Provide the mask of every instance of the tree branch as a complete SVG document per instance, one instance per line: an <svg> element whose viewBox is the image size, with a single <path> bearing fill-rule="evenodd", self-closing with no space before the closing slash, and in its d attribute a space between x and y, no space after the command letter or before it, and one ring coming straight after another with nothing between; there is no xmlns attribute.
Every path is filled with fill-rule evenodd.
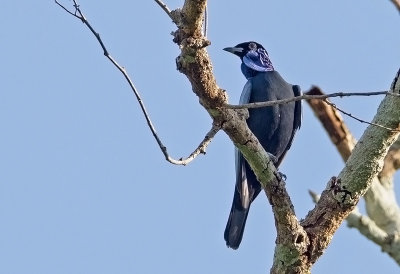
<svg viewBox="0 0 400 274"><path fill-rule="evenodd" d="M272 206L277 228L277 236L275 253L277 258L271 271L279 272L282 261L285 267L290 267L299 271L306 271L309 266L305 264L301 264L286 254L297 254L305 261L307 248L309 242L306 233L297 220L291 200L279 175L268 155L248 127L246 121L248 110L226 108L227 100L225 92L217 86L212 70L211 62L205 48L209 43L202 35L202 18L206 4L206 0L186 0L182 10L174 10L181 13L176 18L184 18L177 25L178 29L175 33L174 41L180 46L181 53L177 60L178 70L186 75L192 85L193 91L199 98L200 102L206 109L216 123L221 124L222 128L240 151L254 171L266 194Z"/></svg>
<svg viewBox="0 0 400 274"><path fill-rule="evenodd" d="M165 12L171 19L174 23L175 21L175 20L172 14L170 9L168 7L163 1L159 0L155 0L155 1Z"/></svg>
<svg viewBox="0 0 400 274"><path fill-rule="evenodd" d="M393 180L393 174L395 170L399 168L400 162L392 161L392 159L400 158L400 153L399 146L395 144L391 147L389 152L385 159L385 165L378 177L374 177L370 188L365 195L367 211L370 218L351 213L348 218L352 223L350 225L359 229L361 233L376 243L381 245L382 249L386 252L400 264L399 258L400 254L393 251L399 251L399 241L394 238L396 240L382 242L381 237L384 232L387 236L399 233L400 229L400 211L396 201L392 184L384 183L389 180L382 180L390 175ZM356 141L351 134L337 110L334 109L322 101L314 100L307 101L320 121L345 162L347 161L355 145ZM322 94L322 90L314 86L307 94ZM389 184L389 188L384 186ZM374 238L373 232L376 232Z"/></svg>
<svg viewBox="0 0 400 274"><path fill-rule="evenodd" d="M399 129L396 129L388 128L384 126L371 122L366 121L357 117L346 111L338 107L337 106L337 105L333 103L328 101L329 100L324 100L326 103L338 111L347 116L353 119L354 119L359 122L362 123L374 126L379 127L386 130L391 131L399 131Z"/></svg>
<svg viewBox="0 0 400 274"><path fill-rule="evenodd" d="M398 0L389 0L392 2L399 12L400 12L400 1Z"/></svg>
<svg viewBox="0 0 400 274"><path fill-rule="evenodd" d="M168 156L168 154L165 147L162 148L165 156L167 161L174 164L179 165L186 165L192 161L200 154L206 154L206 148L216 134L220 129L220 125L213 124L212 128L210 130L206 135L203 140L198 146L187 158L183 159L176 160Z"/></svg>
<svg viewBox="0 0 400 274"><path fill-rule="evenodd" d="M395 143L390 149L385 161L383 169L379 175L380 180L381 180L383 185L384 185L388 188L392 188L393 186L393 177L395 172L399 169L400 169L400 139L398 139Z"/></svg>
<svg viewBox="0 0 400 274"><path fill-rule="evenodd" d="M388 236L388 234L376 225L376 223L367 216L363 216L356 207L349 215L346 219L348 227L352 228L356 228L359 232L367 238L375 243L380 246L384 245Z"/></svg>
<svg viewBox="0 0 400 274"><path fill-rule="evenodd" d="M361 214L356 206L353 211L348 215L346 219L348 227L352 228L356 228L359 232L372 241L381 246L385 243L385 239L388 237L387 233L377 226L373 220L366 216L361 215ZM309 193L314 203L317 203L321 197L317 193L309 190Z"/></svg>
<svg viewBox="0 0 400 274"><path fill-rule="evenodd" d="M339 112L332 107L327 105L325 101L313 98L307 101L316 116L322 124L326 132L329 136L332 142L338 150L344 162L348 159L356 143L355 138L351 134L349 130L343 120ZM324 94L318 87L314 86L305 95L320 96Z"/></svg>
<svg viewBox="0 0 400 274"><path fill-rule="evenodd" d="M350 161L351 166L345 168L338 178L333 178L316 207L303 222L304 226L300 226L294 212L290 199L282 183L277 179L276 172L268 156L258 141L247 127L245 120L248 114L247 110L238 110L226 108L227 102L225 93L217 86L207 52L204 48L210 43L202 36L201 27L202 17L206 4L206 0L186 0L182 10L175 11L181 14L176 18L185 18L178 22L174 41L181 47L181 53L177 60L178 69L188 77L194 92L199 98L201 103L213 118L215 122L221 123L223 129L245 157L265 191L272 206L276 222L277 232L277 238L272 273L300 273L309 272L311 267L327 246L338 227L345 217L349 214L356 203L369 186L373 177L379 170L379 161L387 152L386 148L397 134L380 128L368 128L365 134L365 145L357 147L354 152L357 157ZM392 123L393 119L386 120L380 119L381 115L390 116L384 105L389 102L399 103L392 110L400 110L400 99L396 96L386 96L373 123L382 122L382 126L389 127L394 124L394 128L398 128L399 116L396 112L397 123ZM352 166L358 161L363 162L357 167ZM354 173L353 169L362 175ZM371 147L373 152L368 154ZM356 178L363 180L358 182Z"/></svg>
<svg viewBox="0 0 400 274"><path fill-rule="evenodd" d="M138 91L130 77L125 68L118 64L118 63L109 53L98 32L95 31L95 30L86 18L81 10L79 5L76 0L73 0L73 6L76 12L72 12L65 7L56 0L54 2L67 12L80 20L88 27L99 43L102 49L104 54L111 62L122 74L128 83L136 98L140 106L145 118L149 128L153 135L157 143L165 157L167 161L173 164L180 165L186 165L196 158L200 154L205 154L205 150L208 145L217 132L220 130L220 126L214 123L210 131L206 135L204 139L194 151L185 159L181 159L177 160L173 158L168 154L166 146L162 142L158 135L147 111L143 101ZM155 0L160 6L164 7L164 9L169 15L171 14L165 4L163 5L162 1L159 1Z"/></svg>
<svg viewBox="0 0 400 274"><path fill-rule="evenodd" d="M284 104L301 100L321 100L325 102L345 115L362 123L379 127L392 131L396 131L396 129L387 128L381 125L372 123L359 118L355 116L350 113L343 110L338 107L333 103L328 101L327 98L336 97L362 96L384 95L388 95L395 96L399 97L399 94L395 94L387 91L381 91L377 92L349 93L342 92L329 94L319 93L321 94L315 94L307 93L303 95L291 98L285 99L262 102L258 102L238 105L231 105L227 104L226 107L233 109L256 108L266 107L280 104Z"/></svg>
<svg viewBox="0 0 400 274"><path fill-rule="evenodd" d="M389 234L378 226L374 221L367 216L364 216L359 212L356 206L353 211L348 215L346 219L348 227L352 228L356 228L360 233L373 242L381 247L383 252L385 252L391 256L399 265L400 261L400 240L398 234ZM309 190L309 194L310 194L314 203L318 202L320 197L315 193Z"/></svg>
<svg viewBox="0 0 400 274"><path fill-rule="evenodd" d="M360 93L352 92L346 93L342 92L327 94L316 94L306 93L302 95L291 98L271 101L261 102L250 103L246 104L236 105L226 104L225 107L233 109L245 109L259 108L277 105L280 104L284 104L297 101L304 100L310 100L315 99L324 100L328 98L339 97L362 96L390 95L393 96L400 97L400 95L393 93L389 91L380 91L376 92L358 92Z"/></svg>

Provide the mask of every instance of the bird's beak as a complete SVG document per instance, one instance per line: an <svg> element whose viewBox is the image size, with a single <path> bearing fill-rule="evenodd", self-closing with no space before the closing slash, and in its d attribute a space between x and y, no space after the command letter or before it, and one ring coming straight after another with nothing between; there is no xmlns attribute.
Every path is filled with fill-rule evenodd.
<svg viewBox="0 0 400 274"><path fill-rule="evenodd" d="M244 49L239 47L228 47L223 49L223 50L227 51L236 55L238 55L244 51Z"/></svg>

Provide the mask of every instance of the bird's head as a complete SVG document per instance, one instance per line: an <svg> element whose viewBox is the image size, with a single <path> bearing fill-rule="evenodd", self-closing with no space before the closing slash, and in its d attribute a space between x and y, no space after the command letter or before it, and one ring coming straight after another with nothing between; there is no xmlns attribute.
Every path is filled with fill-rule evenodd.
<svg viewBox="0 0 400 274"><path fill-rule="evenodd" d="M267 52L262 45L256 42L250 41L251 42L246 42L238 44L234 47L228 47L223 49L236 55L241 58L242 62L242 71L246 78L250 78L247 76L256 74L258 72L273 71L274 68L270 60Z"/></svg>

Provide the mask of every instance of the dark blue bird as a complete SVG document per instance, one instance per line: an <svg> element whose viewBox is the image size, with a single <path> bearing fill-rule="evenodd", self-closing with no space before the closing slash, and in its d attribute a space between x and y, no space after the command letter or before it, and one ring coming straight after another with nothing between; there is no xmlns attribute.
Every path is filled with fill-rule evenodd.
<svg viewBox="0 0 400 274"><path fill-rule="evenodd" d="M238 56L242 60L241 71L248 80L243 89L240 99L240 104L276 100L290 98L301 95L301 91L299 86L287 83L274 68L264 47L256 42L247 42L223 49ZM261 108L249 109L249 117L247 121L248 126L257 138L265 150L271 155L276 167L279 166L292 143L294 135L301 125L301 101ZM225 231L224 236L227 246L236 249L239 247L243 234L246 221L251 203L261 191L261 186L246 160L240 152L236 149L235 157L236 171L236 182L233 201L231 210Z"/></svg>

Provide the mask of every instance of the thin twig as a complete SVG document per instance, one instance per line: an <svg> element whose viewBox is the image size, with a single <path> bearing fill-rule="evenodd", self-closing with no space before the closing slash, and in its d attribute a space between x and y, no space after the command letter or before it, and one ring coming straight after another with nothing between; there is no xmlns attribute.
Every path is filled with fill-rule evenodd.
<svg viewBox="0 0 400 274"><path fill-rule="evenodd" d="M70 11L56 0L55 1L55 3L58 5L68 13L75 17L77 17L78 19L82 19L74 13L73 13Z"/></svg>
<svg viewBox="0 0 400 274"><path fill-rule="evenodd" d="M168 7L163 1L159 0L155 0L155 1L165 12L171 19L174 23L175 22L171 11Z"/></svg>
<svg viewBox="0 0 400 274"><path fill-rule="evenodd" d="M329 102L328 100L324 100L327 104L336 109L340 112L345 115L362 123L363 123L374 126L378 127L394 132L400 132L400 130L398 129L394 129L383 126L379 124L374 123L363 120L357 117L356 117L350 113L343 110L338 107L333 103Z"/></svg>
<svg viewBox="0 0 400 274"><path fill-rule="evenodd" d="M139 93L137 89L134 85L132 81L125 68L118 64L116 60L110 55L103 42L99 34L94 29L88 21L82 12L76 0L73 0L73 5L75 9L75 12L72 12L65 7L56 0L54 2L67 12L82 21L90 30L96 38L100 45L103 50L104 55L108 58L115 67L122 73L129 85L131 89L134 93L143 113L147 123L153 135L165 157L167 161L173 164L180 165L185 165L190 162L200 154L205 154L205 150L208 145L217 132L219 131L220 127L213 125L212 129L209 131L204 139L193 153L189 154L191 155L185 159L178 160L174 159L168 154L167 149L164 145L156 132L151 120ZM155 1L161 5L164 3L157 0ZM165 6L165 9L168 14L169 9Z"/></svg>
<svg viewBox="0 0 400 274"><path fill-rule="evenodd" d="M234 105L226 104L225 107L233 109L241 109L248 108L246 109L254 108L258 108L271 106L281 104L285 104L301 100L305 100L316 99L325 100L326 98L339 97L362 96L386 95L388 95L400 97L400 94L394 93L387 91L379 91L377 92L360 92L362 93L350 92L348 93L342 92L320 95L313 95L303 94L303 95L291 98L271 101L250 103L238 105Z"/></svg>
<svg viewBox="0 0 400 274"><path fill-rule="evenodd" d="M346 162L352 151L356 143L356 141L344 121L339 111L326 104L323 100L307 100L308 104L313 111L318 120L319 120L329 136L329 137L332 142L336 147L343 160ZM314 86L305 94L312 95L320 95L324 94L320 88Z"/></svg>
<svg viewBox="0 0 400 274"><path fill-rule="evenodd" d="M347 93L343 92L328 94L318 95L314 95L304 94L300 96L295 97L286 99L270 101L260 102L238 105L232 105L228 104L224 106L232 109L241 109L245 108L249 109L256 108L266 107L280 104L284 104L301 100L306 100L317 99L321 100L325 102L342 113L360 122L386 129L387 130L396 132L400 131L400 130L388 128L378 124L366 121L356 117L349 113L341 109L334 104L328 101L327 98L338 97L362 96L385 95L389 95L399 97L400 94L387 91L379 91L377 92L365 92L357 93L353 92Z"/></svg>
<svg viewBox="0 0 400 274"><path fill-rule="evenodd" d="M200 154L206 154L205 150L208 145L216 134L220 129L221 127L217 125L213 124L212 128L210 130L206 135L203 140L198 146L196 150L191 153L188 157L184 159L182 158L178 160L173 159L169 157L165 147L164 146L165 151L163 151L164 154L167 160L171 163L178 165L186 165L189 163Z"/></svg>

